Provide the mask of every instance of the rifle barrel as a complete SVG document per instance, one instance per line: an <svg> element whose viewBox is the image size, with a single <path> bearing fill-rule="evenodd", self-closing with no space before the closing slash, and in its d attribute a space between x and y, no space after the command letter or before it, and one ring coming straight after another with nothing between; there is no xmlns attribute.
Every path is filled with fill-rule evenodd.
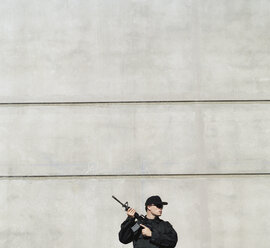
<svg viewBox="0 0 270 248"><path fill-rule="evenodd" d="M124 207L125 205L119 200L114 196L111 197L116 200L118 202Z"/></svg>

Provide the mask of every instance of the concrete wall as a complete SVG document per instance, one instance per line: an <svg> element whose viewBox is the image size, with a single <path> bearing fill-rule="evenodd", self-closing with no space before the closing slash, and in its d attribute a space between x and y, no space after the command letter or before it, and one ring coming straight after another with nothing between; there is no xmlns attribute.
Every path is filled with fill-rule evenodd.
<svg viewBox="0 0 270 248"><path fill-rule="evenodd" d="M144 201L149 195L158 194L170 204L165 208L163 217L171 222L179 234L178 247L193 248L239 248L268 247L270 226L269 218L270 128L270 58L269 54L270 2L265 0L203 0L167 1L126 0L106 1L60 0L42 1L20 0L1 0L0 7L0 215L0 246L7 248L62 247L69 248L100 247L133 247L121 245L117 238L120 223L125 218L125 214L110 196L115 195L124 201L129 200L130 204L142 214Z"/></svg>

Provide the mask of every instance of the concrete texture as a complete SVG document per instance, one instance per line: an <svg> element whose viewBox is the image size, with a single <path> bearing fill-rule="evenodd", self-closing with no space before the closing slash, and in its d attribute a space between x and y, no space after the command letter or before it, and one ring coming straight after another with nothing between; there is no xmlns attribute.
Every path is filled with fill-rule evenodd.
<svg viewBox="0 0 270 248"><path fill-rule="evenodd" d="M224 0L220 1L208 0L129 1L125 0L107 1L93 0L89 1L77 0L30 1L26 0L2 0L0 10L0 58L0 102L87 101L108 101L210 99L270 99L270 61L269 56L270 2L266 0L255 1L237 0Z"/></svg>
<svg viewBox="0 0 270 248"><path fill-rule="evenodd" d="M0 200L1 207L0 212L0 245L5 248L22 247L32 248L37 247L43 248L48 247L82 248L95 247L133 247L129 245L125 246L119 243L117 236L120 224L125 218L126 214L118 203L110 197L114 194L124 201L128 201L138 212L143 213L143 204L147 196L158 193L170 203L164 209L163 218L170 221L178 233L180 239L177 247L209 248L222 247L268 248L270 240L269 210L270 206L269 196L270 192L270 182L268 177L181 177L170 178L163 177L159 178L134 178L64 179L0 180L0 187L1 191Z"/></svg>
<svg viewBox="0 0 270 248"><path fill-rule="evenodd" d="M270 0L183 0L157 0L153 1L139 0L58 0L44 1L22 0L2 0L0 4L0 216L0 247L11 248L45 248L132 247L119 244L117 237L120 224L126 214L110 196L114 194L124 201L128 200L142 214L145 198L156 193L169 202L164 212L164 218L172 222L179 235L178 248L267 248L269 244L270 218L269 214L270 110L270 45ZM112 101L144 101L140 104L117 104ZM184 100L210 100L206 103L183 103ZM71 102L95 102L106 102L102 104L76 104ZM149 177L148 174L161 174L162 177ZM39 102L33 105L19 104L27 102ZM202 177L199 173L214 174ZM178 101L170 104L163 101ZM220 100L230 100L226 104ZM129 174L142 174L135 177ZM157 101L150 104L145 101ZM64 105L56 103L70 102ZM232 100L248 100L238 102Z"/></svg>
<svg viewBox="0 0 270 248"><path fill-rule="evenodd" d="M269 172L270 125L269 104L238 104L132 104L98 105L34 106L13 106L0 108L0 152L5 155L0 157L0 175L85 175L108 174L157 174L192 173L246 173Z"/></svg>

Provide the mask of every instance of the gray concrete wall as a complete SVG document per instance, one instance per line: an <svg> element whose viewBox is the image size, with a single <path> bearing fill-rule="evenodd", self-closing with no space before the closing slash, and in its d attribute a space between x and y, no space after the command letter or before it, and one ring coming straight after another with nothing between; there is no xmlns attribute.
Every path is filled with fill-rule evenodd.
<svg viewBox="0 0 270 248"><path fill-rule="evenodd" d="M1 34L0 65L0 98L1 102L62 101L175 100L204 99L216 100L225 99L269 99L270 72L269 45L269 17L270 2L266 0L218 0L167 0L157 0L153 2L142 0L134 1L128 0L92 0L88 1L78 0L52 0L47 2L26 0L2 0L0 11Z"/></svg>
<svg viewBox="0 0 270 248"><path fill-rule="evenodd" d="M269 115L270 79L269 33L270 25L270 2L265 0L229 0L223 1L203 0L167 1L126 0L106 1L60 0L44 1L18 0L3 0L0 4L0 215L0 245L7 248L62 247L69 248L100 247L133 247L121 245L117 238L120 223L125 218L125 214L110 196L115 195L127 201L142 214L144 201L149 195L158 194L169 203L162 216L173 224L179 235L178 247L193 248L239 248L268 247L270 226L269 219L269 175L270 119Z"/></svg>
<svg viewBox="0 0 270 248"><path fill-rule="evenodd" d="M40 179L31 179L1 180L0 184L1 194L0 199L1 207L0 212L1 220L0 224L1 236L0 243L2 247L64 247L69 248L80 247L84 248L93 247L133 247L129 245L121 245L117 238L120 220L124 218L124 214L116 203L112 202L111 195L116 193L119 198L128 199L130 204L143 213L144 199L151 194L159 194L165 199L169 201L169 205L165 209L163 217L172 223L179 234L180 241L177 247L260 247L267 248L270 242L269 231L269 209L270 205L268 200L270 191L269 177L225 176L208 176L172 177L163 176L151 178L122 177L102 178L84 178L62 179L58 178Z"/></svg>
<svg viewBox="0 0 270 248"><path fill-rule="evenodd" d="M254 104L239 103L221 104L216 103L200 104L170 103L147 104L128 104L60 105L45 106L41 104L37 106L0 106L0 137L2 141L0 152L6 156L0 157L0 171L2 175L80 175L135 174L165 174L222 173L265 173L270 172L269 164L270 160L270 115L265 114L270 112L270 105L266 103Z"/></svg>

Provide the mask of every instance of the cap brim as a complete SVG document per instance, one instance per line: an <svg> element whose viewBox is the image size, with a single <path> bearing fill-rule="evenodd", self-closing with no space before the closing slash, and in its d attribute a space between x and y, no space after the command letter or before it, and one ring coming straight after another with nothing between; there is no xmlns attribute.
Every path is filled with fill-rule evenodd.
<svg viewBox="0 0 270 248"><path fill-rule="evenodd" d="M168 202L162 202L162 205L168 205Z"/></svg>

